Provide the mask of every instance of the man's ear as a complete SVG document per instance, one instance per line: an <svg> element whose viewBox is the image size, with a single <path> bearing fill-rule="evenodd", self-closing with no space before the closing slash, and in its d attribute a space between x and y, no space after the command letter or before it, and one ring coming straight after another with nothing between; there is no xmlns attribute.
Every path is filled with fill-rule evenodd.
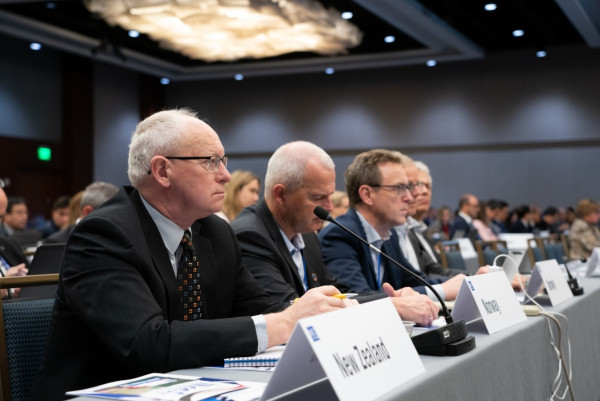
<svg viewBox="0 0 600 401"><path fill-rule="evenodd" d="M150 175L152 175L157 183L165 188L170 187L171 183L170 184L171 170L171 166L167 159L162 156L157 155L153 157L150 161Z"/></svg>
<svg viewBox="0 0 600 401"><path fill-rule="evenodd" d="M364 204L371 205L373 205L373 188L367 185L361 185L359 188L358 192L359 196Z"/></svg>
<svg viewBox="0 0 600 401"><path fill-rule="evenodd" d="M94 210L94 207L90 205L86 205L82 207L81 212L81 217L85 217L86 216Z"/></svg>
<svg viewBox="0 0 600 401"><path fill-rule="evenodd" d="M273 187L272 192L273 198L276 202L282 204L285 200L286 193L285 186L282 184L277 184Z"/></svg>

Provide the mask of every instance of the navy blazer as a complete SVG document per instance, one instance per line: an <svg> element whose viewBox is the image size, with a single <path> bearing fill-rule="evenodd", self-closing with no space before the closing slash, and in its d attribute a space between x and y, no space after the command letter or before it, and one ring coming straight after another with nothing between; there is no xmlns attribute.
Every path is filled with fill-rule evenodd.
<svg viewBox="0 0 600 401"><path fill-rule="evenodd" d="M470 231L474 229L471 224L467 223L467 222L461 215L457 215L450 227L449 238L454 240L457 233L462 234L457 238L468 238Z"/></svg>
<svg viewBox="0 0 600 401"><path fill-rule="evenodd" d="M200 277L203 319L186 322L180 320L180 306L175 274L161 236L135 189L125 188L77 224L67 242L43 364L38 384L34 387L33 400L64 400L65 391L89 387L112 381L134 377L153 372L163 372L206 365L221 364L225 357L252 355L258 350L255 326L250 316L283 309L284 305L271 299L241 262L241 253L233 231L223 219L212 215L194 222L191 228L194 246L200 262Z"/></svg>
<svg viewBox="0 0 600 401"><path fill-rule="evenodd" d="M370 248L353 236L334 224L329 224L320 231L319 236L321 243L323 259L328 269L350 288L350 291L362 293L382 291L377 282ZM425 294L425 289L420 281L399 267L382 257L381 261L386 270L382 282L388 282L396 289L408 286L413 287L416 291ZM415 270L404 257L400 249L398 237L394 230L391 230L391 238L383 243L382 250L390 257L411 270L420 277L425 278L423 274ZM366 240L366 234L355 210L351 209L345 214L338 217L337 221Z"/></svg>

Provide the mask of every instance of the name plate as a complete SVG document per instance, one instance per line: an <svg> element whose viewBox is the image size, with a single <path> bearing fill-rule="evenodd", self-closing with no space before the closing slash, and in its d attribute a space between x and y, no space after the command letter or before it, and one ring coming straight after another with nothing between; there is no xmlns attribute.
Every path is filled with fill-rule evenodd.
<svg viewBox="0 0 600 401"><path fill-rule="evenodd" d="M573 297L573 294L555 258L550 260L536 262L526 291L533 298L539 291L543 283L549 296L551 304L555 306Z"/></svg>
<svg viewBox="0 0 600 401"><path fill-rule="evenodd" d="M591 256L588 260L587 265L586 277L593 277L598 275L598 269L600 266L600 247L595 247L592 252Z"/></svg>
<svg viewBox="0 0 600 401"><path fill-rule="evenodd" d="M298 322L261 399L267 400L327 379L339 400L373 400L426 371L390 299L387 298L303 319Z"/></svg>
<svg viewBox="0 0 600 401"><path fill-rule="evenodd" d="M453 320L464 320L469 322L482 319L488 333L492 334L526 320L526 316L504 272L499 271L479 275L466 277L459 290L452 312Z"/></svg>

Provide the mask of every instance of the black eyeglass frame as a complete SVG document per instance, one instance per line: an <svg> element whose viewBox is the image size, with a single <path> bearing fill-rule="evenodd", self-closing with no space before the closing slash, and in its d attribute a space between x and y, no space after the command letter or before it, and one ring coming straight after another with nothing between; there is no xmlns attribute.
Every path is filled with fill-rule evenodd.
<svg viewBox="0 0 600 401"><path fill-rule="evenodd" d="M390 185L368 184L366 184L366 185L377 188L392 188L396 189L397 194L400 195L403 193L411 193L415 186L414 184L408 184Z"/></svg>

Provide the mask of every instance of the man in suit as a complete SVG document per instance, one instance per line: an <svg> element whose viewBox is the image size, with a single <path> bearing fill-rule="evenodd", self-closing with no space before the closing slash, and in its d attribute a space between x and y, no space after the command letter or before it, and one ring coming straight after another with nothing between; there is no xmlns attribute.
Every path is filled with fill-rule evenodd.
<svg viewBox="0 0 600 401"><path fill-rule="evenodd" d="M90 184L86 187L82 196L80 206L80 220L89 214L118 192L118 187L110 183L98 181ZM77 222L47 237L44 243L66 243Z"/></svg>
<svg viewBox="0 0 600 401"><path fill-rule="evenodd" d="M384 252L435 287L438 292L444 292L444 285L439 278L427 278L410 265L400 250L397 234L392 228L405 223L408 213L408 203L412 201L411 189L403 165L401 153L380 149L375 149L358 155L345 172L346 189L350 200L350 210L337 220L378 248L382 248ZM319 233L324 261L329 271L333 273L353 291L360 292L372 290L381 291L383 282L387 281L395 288L409 286L421 293L433 296L429 289L425 289L421 281L399 267L389 262L367 246L335 225L329 224ZM449 286L446 297L456 296Z"/></svg>
<svg viewBox="0 0 600 401"><path fill-rule="evenodd" d="M215 131L189 111L183 109L158 112L138 124L129 148L128 173L132 187L124 187L111 199L80 222L72 232L66 247L44 362L38 382L34 389L33 400L62 400L66 391L145 374L222 363L225 357L254 355L270 346L287 342L297 320L314 314L338 309L352 303L330 296L339 292L333 287L325 286L309 291L298 301L283 310L285 305L270 298L242 263L240 249L229 224L213 214L222 208L224 185L230 179L223 147Z"/></svg>
<svg viewBox="0 0 600 401"><path fill-rule="evenodd" d="M10 238L0 236L0 274L2 277L23 276L27 274L28 270L28 263L26 258L19 246ZM1 223L6 212L8 201L4 191L0 186L0 223ZM20 288L14 288L10 290L2 289L0 295L2 299L16 297L20 293Z"/></svg>
<svg viewBox="0 0 600 401"><path fill-rule="evenodd" d="M449 237L452 239L461 238L471 238L474 233L476 236L476 231L472 225L473 219L477 218L479 211L479 200L473 195L468 193L461 196L458 207L459 208L458 213L450 227L450 233Z"/></svg>
<svg viewBox="0 0 600 401"><path fill-rule="evenodd" d="M323 222L312 212L317 205L331 212L333 206L330 197L335 191L335 166L328 154L321 148L309 142L299 141L286 144L277 149L269 160L265 181L265 198L256 205L245 208L231 224L241 246L243 262L270 295L281 301L288 302L305 293L308 289L325 285L333 285L343 292L349 288L340 282L325 268L318 239L315 233ZM408 289L398 292L389 287L388 292L398 312L405 318L420 322L426 322L429 316L438 311L432 302ZM382 297L384 292L374 297L358 297L359 302Z"/></svg>
<svg viewBox="0 0 600 401"><path fill-rule="evenodd" d="M24 198L12 196L7 199L7 204L2 223L2 236L11 236L16 232L21 232L25 230L27 226L28 214L28 210L26 202Z"/></svg>

